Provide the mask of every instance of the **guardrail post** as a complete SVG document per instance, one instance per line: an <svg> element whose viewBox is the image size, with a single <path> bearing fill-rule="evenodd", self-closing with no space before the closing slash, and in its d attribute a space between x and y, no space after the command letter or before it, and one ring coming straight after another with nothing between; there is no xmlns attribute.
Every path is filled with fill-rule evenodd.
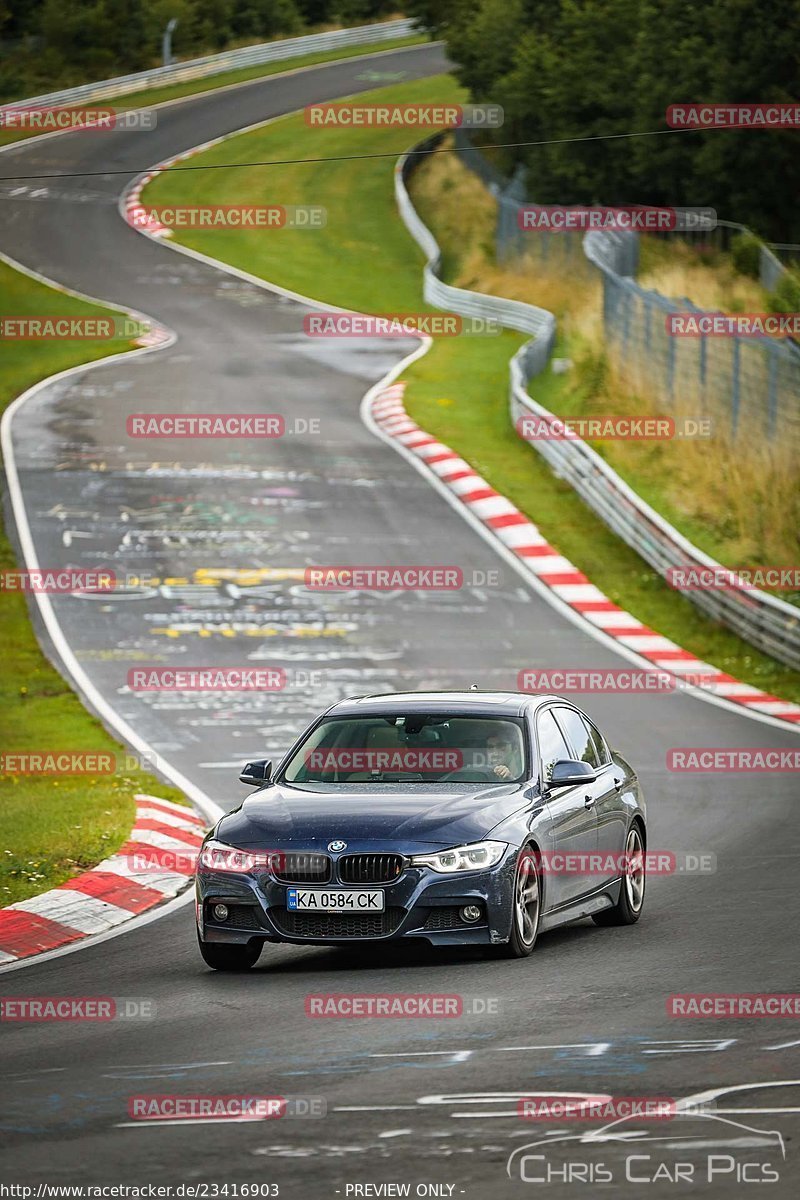
<svg viewBox="0 0 800 1200"><path fill-rule="evenodd" d="M645 302L644 307L644 343L646 352L649 354L651 343L650 314L651 309L649 303Z"/></svg>
<svg viewBox="0 0 800 1200"><path fill-rule="evenodd" d="M778 405L778 363L779 347L770 343L769 350L768 399L768 437L770 441L774 440L777 427Z"/></svg>
<svg viewBox="0 0 800 1200"><path fill-rule="evenodd" d="M632 300L631 292L626 288L623 294L623 317L622 340L622 352L627 357L630 326L630 312Z"/></svg>
<svg viewBox="0 0 800 1200"><path fill-rule="evenodd" d="M701 392L701 411L705 414L707 406L706 384L707 372L707 340L705 335L701 335L699 347L699 377Z"/></svg>
<svg viewBox="0 0 800 1200"><path fill-rule="evenodd" d="M164 67L169 67L172 63L172 35L179 23L177 18L171 18L168 22L163 33L162 46L162 61Z"/></svg>
<svg viewBox="0 0 800 1200"><path fill-rule="evenodd" d="M731 416L732 420L731 429L732 434L735 438L738 429L740 402L740 344L739 339L735 337L732 343L732 403Z"/></svg>

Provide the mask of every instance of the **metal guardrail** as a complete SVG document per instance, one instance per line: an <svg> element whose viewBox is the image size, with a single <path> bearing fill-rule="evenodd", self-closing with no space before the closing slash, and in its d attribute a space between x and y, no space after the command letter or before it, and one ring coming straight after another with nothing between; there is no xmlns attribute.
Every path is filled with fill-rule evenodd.
<svg viewBox="0 0 800 1200"><path fill-rule="evenodd" d="M441 141L443 135L437 134L427 139L399 160L395 169L395 196L398 208L407 228L427 257L423 275L423 292L425 300L436 307L462 315L496 321L502 326L533 335L533 340L522 348L529 375L537 374L547 363L555 339L556 319L549 311L526 303L479 293L449 285L440 278L441 251L433 235L417 214L409 196L406 183L425 151L432 149Z"/></svg>
<svg viewBox="0 0 800 1200"><path fill-rule="evenodd" d="M558 476L567 480L582 499L616 534L665 579L672 568L724 570L720 564L697 548L636 494L595 450L579 439L563 440L537 440L534 445ZM762 651L796 669L800 669L800 609L758 589L731 586L721 590L695 590L682 593L710 617L721 622ZM516 355L511 364L510 407L512 420L516 423L521 417L532 415L550 423L555 416L530 396L526 386L530 377Z"/></svg>
<svg viewBox="0 0 800 1200"><path fill-rule="evenodd" d="M116 96L145 90L155 86L187 81L229 71L297 57L306 54L398 39L418 32L412 19L400 19L394 21L307 35L249 46L217 54L45 94L3 105L0 111L28 106L50 107L110 99Z"/></svg>
<svg viewBox="0 0 800 1200"><path fill-rule="evenodd" d="M583 236L583 254L601 271L603 280L603 324L606 350L610 351L621 378L636 392L640 388L657 397L669 412L679 406L728 429L730 437L739 441L756 440L797 453L800 448L800 346L790 339L735 337L720 339L702 336L688 339L671 336L666 330L670 315L678 312L702 315L705 311L686 298L671 299L638 283L627 268L631 256L625 245L636 247L638 235L592 231ZM762 252L762 265L769 258Z"/></svg>
<svg viewBox="0 0 800 1200"><path fill-rule="evenodd" d="M395 196L402 220L427 257L424 273L424 297L430 304L464 315L478 315L535 336L510 359L509 410L515 426L520 418L531 415L549 424L559 419L530 396L526 385L545 368L555 340L556 321L552 313L535 306L452 287L440 280L441 251L435 239L414 208L406 186L424 151L433 148L443 135L435 135L401 158L395 168ZM563 440L536 440L533 444L559 477L567 480L591 510L665 579L670 569L725 569L695 546L637 495L594 449L577 437ZM721 622L762 651L796 669L800 669L800 610L762 590L733 586L717 591L696 590L682 593L710 617Z"/></svg>

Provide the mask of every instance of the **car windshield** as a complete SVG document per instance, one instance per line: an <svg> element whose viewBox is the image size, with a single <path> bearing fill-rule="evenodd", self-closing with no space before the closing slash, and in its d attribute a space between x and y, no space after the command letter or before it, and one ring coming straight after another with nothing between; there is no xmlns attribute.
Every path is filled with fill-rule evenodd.
<svg viewBox="0 0 800 1200"><path fill-rule="evenodd" d="M407 782L430 783L453 782L481 783L517 782L525 777L526 754L522 720L513 718L422 713L331 717L321 722L295 751L280 777L288 783L367 784L374 782Z"/></svg>

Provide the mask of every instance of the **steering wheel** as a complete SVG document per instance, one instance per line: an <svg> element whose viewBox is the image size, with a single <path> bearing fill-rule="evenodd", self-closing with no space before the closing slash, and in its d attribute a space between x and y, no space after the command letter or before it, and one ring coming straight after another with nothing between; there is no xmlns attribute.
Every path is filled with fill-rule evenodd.
<svg viewBox="0 0 800 1200"><path fill-rule="evenodd" d="M481 780L490 781L498 781L498 777L491 768L485 767L462 767L446 774L440 778L439 782L462 780L468 782L476 782ZM476 779L477 775L481 779Z"/></svg>

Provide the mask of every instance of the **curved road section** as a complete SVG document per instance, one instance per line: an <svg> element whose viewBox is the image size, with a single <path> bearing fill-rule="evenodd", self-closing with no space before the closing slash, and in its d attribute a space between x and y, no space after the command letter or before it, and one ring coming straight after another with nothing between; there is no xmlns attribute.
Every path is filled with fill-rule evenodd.
<svg viewBox="0 0 800 1200"><path fill-rule="evenodd" d="M788 993L790 936L798 921L796 780L790 775L674 774L665 765L670 746L793 748L794 736L684 695L601 695L587 702L592 715L639 770L649 801L651 848L716 856L716 872L652 878L645 918L632 929L602 930L584 922L543 938L532 959L506 963L455 951L270 947L250 977L212 976L199 961L188 907L97 946L3 975L3 996L112 996L147 1000L127 1022L4 1022L3 1179L23 1183L162 1184L275 1184L284 1197L525 1195L547 1169L555 1195L585 1195L610 1172L620 1195L659 1195L676 1195L674 1162L693 1156L705 1196L717 1197L774 1169L773 1196L797 1192L798 1045L791 1020L670 1017L670 993ZM41 389L16 410L10 429L24 505L41 565L105 566L142 580L114 598L52 598L58 627L93 688L154 754L224 809L240 802L237 768L248 755L278 755L313 712L343 695L411 688L513 688L523 667L623 667L627 664L549 607L414 469L359 421L361 395L414 345L372 343L310 351L302 332L303 306L143 238L119 219L118 196L131 176L202 141L300 107L366 89L364 57L198 97L160 110L158 130L145 134L72 134L22 146L0 156L0 176L71 173L65 181L1 183L0 248L18 261L72 288L147 314L176 333L174 345L78 373ZM626 1124L600 1142L583 1123L526 1122L516 1114L519 1096L556 1093L713 1100L716 1113ZM280 412L294 432L274 441L130 441L124 423L134 411L211 412ZM338 593L310 591L302 578L307 563L447 564L462 569L466 586L451 592ZM267 666L287 672L282 691L194 696L130 690L127 671L137 666ZM328 1020L305 1017L306 996L325 993L431 992L462 995L465 1015L456 1019ZM155 1122L131 1119L131 1098L143 1094L286 1096L298 1101L281 1120ZM442 49L430 46L381 55L380 63L413 79L444 70Z"/></svg>

